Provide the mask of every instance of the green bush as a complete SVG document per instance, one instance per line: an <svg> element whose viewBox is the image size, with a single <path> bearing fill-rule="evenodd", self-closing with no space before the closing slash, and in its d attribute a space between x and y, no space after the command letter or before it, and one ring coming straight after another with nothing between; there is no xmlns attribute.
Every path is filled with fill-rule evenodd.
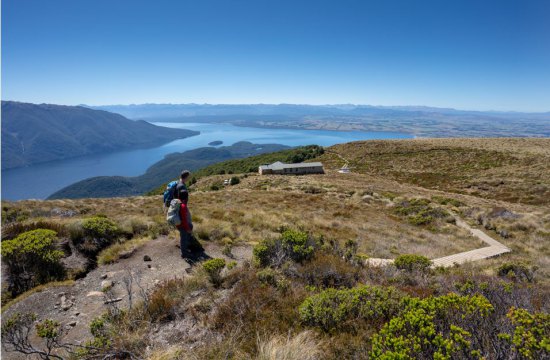
<svg viewBox="0 0 550 360"><path fill-rule="evenodd" d="M93 335L93 339L85 342L83 347L76 351L77 358L91 358L96 357L100 354L106 349L110 347L112 343L108 325L109 322L106 314L92 320L89 326L90 333Z"/></svg>
<svg viewBox="0 0 550 360"><path fill-rule="evenodd" d="M103 216L96 216L83 220L79 227L77 223L72 226L70 231L72 240L82 252L91 255L95 255L100 251L114 242L120 235L121 231L113 221Z"/></svg>
<svg viewBox="0 0 550 360"><path fill-rule="evenodd" d="M255 264L260 267L265 267L270 265L272 261L274 255L278 244L275 240L271 239L265 239L267 240L262 240L259 244L255 245L253 249L253 259Z"/></svg>
<svg viewBox="0 0 550 360"><path fill-rule="evenodd" d="M418 198L420 199L415 199L405 200L399 203L394 209L395 213L402 216L406 216L409 223L420 226L429 224L436 219L450 217L450 214L445 210L441 208L435 208L430 205L430 200Z"/></svg>
<svg viewBox="0 0 550 360"><path fill-rule="evenodd" d="M522 356L527 359L542 359L550 356L550 314L542 313L531 314L526 310L512 307L508 313L507 316L514 326L514 331L512 335L504 334L500 334L502 338L511 343L513 350Z"/></svg>
<svg viewBox="0 0 550 360"><path fill-rule="evenodd" d="M302 322L310 326L315 326L319 327L325 331L340 330L360 319L364 321L378 323L389 320L399 312L404 295L392 287L382 287L365 285L356 288L339 290L332 288L327 289L315 295L309 297L299 306L299 312Z"/></svg>
<svg viewBox="0 0 550 360"><path fill-rule="evenodd" d="M405 254L399 256L394 260L394 264L397 268L401 270L405 270L410 272L415 271L419 271L423 272L428 270L432 264L431 260L424 256L412 254Z"/></svg>
<svg viewBox="0 0 550 360"><path fill-rule="evenodd" d="M36 285L63 278L64 274L64 269L60 261L64 254L62 251L57 248L57 232L45 229L37 229L20 234L15 239L3 241L1 251L3 262L7 265L12 283L11 289L13 294L18 294L31 288Z"/></svg>
<svg viewBox="0 0 550 360"><path fill-rule="evenodd" d="M277 284L277 275L276 271L270 268L266 268L257 272L256 275L259 281L264 284L274 286L278 285Z"/></svg>
<svg viewBox="0 0 550 360"><path fill-rule="evenodd" d="M488 299L480 295L470 296L462 296L452 293L445 296L422 299L414 298L404 299L405 309L397 316L391 319L372 339L372 350L369 357L379 359L422 359L481 358L480 351L472 346L473 332L479 331L480 321L485 318L494 310Z"/></svg>
<svg viewBox="0 0 550 360"><path fill-rule="evenodd" d="M298 230L286 229L282 233L278 239L267 239L262 241L254 247L253 252L254 261L256 265L261 267L272 266L280 266L287 260L292 260L296 262L302 262L311 258L314 254L316 242L306 233Z"/></svg>
<svg viewBox="0 0 550 360"><path fill-rule="evenodd" d="M215 286L219 286L221 283L221 272L226 264L224 259L219 258L216 258L205 261L202 265L210 280Z"/></svg>
<svg viewBox="0 0 550 360"><path fill-rule="evenodd" d="M451 198L444 197L438 196L432 196L432 200L442 205L451 205L455 207L460 207L465 205L464 203L458 200Z"/></svg>
<svg viewBox="0 0 550 360"><path fill-rule="evenodd" d="M231 177L230 181L230 185L236 185L240 183L240 178L235 176L233 177Z"/></svg>

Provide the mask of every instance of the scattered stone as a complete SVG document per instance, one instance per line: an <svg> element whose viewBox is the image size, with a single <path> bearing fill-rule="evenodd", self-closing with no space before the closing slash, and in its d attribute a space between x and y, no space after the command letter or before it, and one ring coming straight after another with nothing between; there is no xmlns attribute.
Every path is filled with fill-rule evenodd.
<svg viewBox="0 0 550 360"><path fill-rule="evenodd" d="M73 321L68 324L68 325L72 327L76 326L77 322L78 321Z"/></svg>
<svg viewBox="0 0 550 360"><path fill-rule="evenodd" d="M157 279L155 279L154 282L155 285L159 284L161 281Z"/></svg>
<svg viewBox="0 0 550 360"><path fill-rule="evenodd" d="M104 294L103 292L97 291L93 291L89 292L86 296L88 297L97 296L101 296L101 298Z"/></svg>
<svg viewBox="0 0 550 360"><path fill-rule="evenodd" d="M145 262L149 262L152 261L151 257L148 255L144 255L143 259Z"/></svg>
<svg viewBox="0 0 550 360"><path fill-rule="evenodd" d="M67 300L66 296L64 294L61 298L61 305L60 305L62 310L66 311L72 307L73 306L73 302Z"/></svg>
<svg viewBox="0 0 550 360"><path fill-rule="evenodd" d="M493 210L489 213L489 217L494 218L499 218L497 217L508 219L516 219L522 217L518 214L514 213L511 211L505 208L501 207L496 207L492 209Z"/></svg>
<svg viewBox="0 0 550 360"><path fill-rule="evenodd" d="M114 286L114 282L111 280L103 280L101 283L101 289L103 290L112 288Z"/></svg>
<svg viewBox="0 0 550 360"><path fill-rule="evenodd" d="M105 299L104 304L109 304L122 301L122 298L115 298L113 299L106 300Z"/></svg>
<svg viewBox="0 0 550 360"><path fill-rule="evenodd" d="M64 292L62 292L58 294L58 297L63 297L67 294Z"/></svg>
<svg viewBox="0 0 550 360"><path fill-rule="evenodd" d="M152 268L151 264L147 264L147 266L150 270L151 266Z"/></svg>
<svg viewBox="0 0 550 360"><path fill-rule="evenodd" d="M79 316L80 314L80 312L76 312L75 311L74 316Z"/></svg>
<svg viewBox="0 0 550 360"><path fill-rule="evenodd" d="M100 279L105 280L103 279L107 279L108 275L106 274L104 274L100 276Z"/></svg>

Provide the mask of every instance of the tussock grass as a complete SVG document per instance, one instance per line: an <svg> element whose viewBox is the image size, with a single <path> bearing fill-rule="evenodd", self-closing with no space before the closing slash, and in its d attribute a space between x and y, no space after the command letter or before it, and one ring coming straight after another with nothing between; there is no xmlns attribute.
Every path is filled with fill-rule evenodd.
<svg viewBox="0 0 550 360"><path fill-rule="evenodd" d="M306 330L294 336L283 337L279 335L272 336L266 339L258 338L258 353L255 359L258 360L310 360L321 359L323 354L319 340L313 331Z"/></svg>

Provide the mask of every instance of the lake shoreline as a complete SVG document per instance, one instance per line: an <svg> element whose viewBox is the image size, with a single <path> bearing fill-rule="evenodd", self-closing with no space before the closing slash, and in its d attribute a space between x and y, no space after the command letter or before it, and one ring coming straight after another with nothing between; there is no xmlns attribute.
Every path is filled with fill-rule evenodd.
<svg viewBox="0 0 550 360"><path fill-rule="evenodd" d="M203 147L207 147L210 142L223 140L224 144L231 145L240 141L247 141L258 144L279 144L292 147L304 145L317 144L323 146L330 146L336 144L362 140L391 139L412 139L416 137L410 134L395 132L375 132L281 129L272 129L238 126L231 124L209 123L176 123L160 122L155 124L166 127L200 131L200 134L167 143L157 147L78 157L2 171L2 199L15 201L25 199L44 199L59 190L72 184L89 178L101 176L111 176L134 177L144 174L148 168L172 153L179 153Z"/></svg>

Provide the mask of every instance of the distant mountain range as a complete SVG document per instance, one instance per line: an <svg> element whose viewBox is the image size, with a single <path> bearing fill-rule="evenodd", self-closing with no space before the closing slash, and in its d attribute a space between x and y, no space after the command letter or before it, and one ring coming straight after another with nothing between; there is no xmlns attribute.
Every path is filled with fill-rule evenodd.
<svg viewBox="0 0 550 360"><path fill-rule="evenodd" d="M228 123L241 126L272 128L314 129L354 131L392 131L409 133L422 137L550 137L550 112L538 113L484 111L471 111L421 106L379 106L344 104L340 105L253 104L233 105L190 104L142 104L138 105L120 105L98 106L93 108L115 112L133 119L142 119L154 121Z"/></svg>
<svg viewBox="0 0 550 360"><path fill-rule="evenodd" d="M123 149L147 147L158 145L177 139L198 135L196 131L166 128L153 125L145 121L132 121L119 114L77 106L66 106L43 104L35 104L6 101L2 101L1 109L2 113L1 137L2 141L2 170L90 154L114 151Z"/></svg>
<svg viewBox="0 0 550 360"><path fill-rule="evenodd" d="M288 146L276 144L255 144L243 141L232 145L218 148L210 147L203 147L183 152L166 155L164 159L152 165L143 175L135 177L107 176L94 177L77 182L54 193L47 199L99 197L114 197L140 195L155 189L162 184L178 178L180 170L187 169L193 171L221 161L246 157L288 149Z"/></svg>

